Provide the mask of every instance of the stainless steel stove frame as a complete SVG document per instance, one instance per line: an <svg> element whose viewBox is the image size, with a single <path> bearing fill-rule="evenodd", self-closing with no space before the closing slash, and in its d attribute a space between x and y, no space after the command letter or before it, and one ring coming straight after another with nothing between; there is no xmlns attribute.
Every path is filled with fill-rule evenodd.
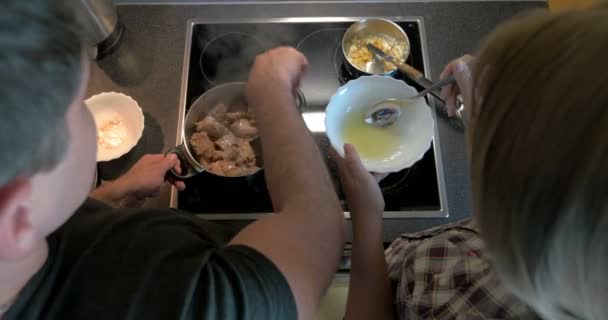
<svg viewBox="0 0 608 320"><path fill-rule="evenodd" d="M186 99L190 56L191 50L193 29L196 24L254 23L268 23L337 22L353 22L361 20L367 17L295 17L293 18L249 19L244 20L216 19L192 19L187 21L187 29L183 65L178 121L176 145L181 144L184 138L182 134L186 110ZM441 148L437 126L435 126L433 141L440 205L440 210L418 211L386 211L383 215L384 219L430 218L440 218L449 216L441 155ZM393 17L380 17L395 21L414 21L419 24L421 45L425 74L429 78L428 53L426 43L426 35L423 17L397 16ZM215 213L213 214L198 214L196 215L209 220L253 220L269 213ZM173 187L171 195L171 207L178 208L178 191ZM350 212L344 212L346 218L350 218ZM437 116L434 111L433 116L437 122ZM430 107L434 109L433 101Z"/></svg>

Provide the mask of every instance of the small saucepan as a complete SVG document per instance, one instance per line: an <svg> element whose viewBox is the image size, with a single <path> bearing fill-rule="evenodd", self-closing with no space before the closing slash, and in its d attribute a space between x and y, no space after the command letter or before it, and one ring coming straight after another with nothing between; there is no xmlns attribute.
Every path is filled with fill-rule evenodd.
<svg viewBox="0 0 608 320"><path fill-rule="evenodd" d="M210 111L219 104L223 104L228 107L227 112L242 111L252 111L250 110L234 110L231 108L241 108L246 107L245 88L247 83L241 82L234 82L220 85L213 88L197 98L188 111L186 115L182 131L182 144L171 149L166 153L173 153L177 154L181 162L182 172L179 174L172 170L171 173L176 177L180 179L186 179L204 171L217 176L232 178L251 176L263 169L263 159L261 149L261 143L259 138L252 140L251 145L256 157L256 166L260 169L253 171L249 171L241 175L223 175L211 170L198 160L190 141L192 136L197 132L196 127L197 123L208 115ZM297 97L297 107L301 110L305 102L303 95L298 90Z"/></svg>
<svg viewBox="0 0 608 320"><path fill-rule="evenodd" d="M397 68L393 65L385 62L377 57L366 49L367 43L371 43L388 53L401 60L406 61L410 52L410 42L408 37L402 28L395 23L386 19L374 18L368 18L355 23L350 26L345 33L342 40L342 49L345 68L352 76L356 77L366 75L381 75L392 76L397 73Z"/></svg>

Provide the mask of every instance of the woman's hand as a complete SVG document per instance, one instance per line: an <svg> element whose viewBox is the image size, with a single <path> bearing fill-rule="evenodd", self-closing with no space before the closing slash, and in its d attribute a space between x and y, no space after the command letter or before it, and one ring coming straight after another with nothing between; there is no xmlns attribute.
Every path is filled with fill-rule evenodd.
<svg viewBox="0 0 608 320"><path fill-rule="evenodd" d="M465 55L448 63L440 75L440 79L444 79L451 75L456 79L456 83L442 88L441 96L445 101L449 116L454 116L457 110L456 101L458 94L462 95L464 105L466 106L470 105L473 83L472 76L475 59L475 57L471 55Z"/></svg>
<svg viewBox="0 0 608 320"><path fill-rule="evenodd" d="M344 190L353 221L356 223L362 220L366 222L371 220L376 221L381 221L385 204L377 179L381 179L385 175L380 175L374 176L367 171L362 163L358 154L353 145L344 144L344 159L333 150L332 155L338 166L341 183Z"/></svg>
<svg viewBox="0 0 608 320"><path fill-rule="evenodd" d="M351 320L364 319L394 319L393 303L394 299L388 274L383 248L382 215L385 203L376 177L368 172L361 161L357 152L352 145L346 144L344 148L344 158L340 157L334 150L333 156L338 165L342 184L351 213L353 234L350 278L345 319Z"/></svg>

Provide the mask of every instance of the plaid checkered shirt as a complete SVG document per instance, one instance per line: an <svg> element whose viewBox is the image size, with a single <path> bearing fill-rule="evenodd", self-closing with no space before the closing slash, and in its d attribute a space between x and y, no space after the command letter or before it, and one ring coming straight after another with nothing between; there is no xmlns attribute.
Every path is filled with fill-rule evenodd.
<svg viewBox="0 0 608 320"><path fill-rule="evenodd" d="M445 225L412 234L404 234L393 242L386 251L389 275L396 287L396 311L399 319L539 319L531 309L510 293L501 283L485 257L482 242L471 220Z"/></svg>

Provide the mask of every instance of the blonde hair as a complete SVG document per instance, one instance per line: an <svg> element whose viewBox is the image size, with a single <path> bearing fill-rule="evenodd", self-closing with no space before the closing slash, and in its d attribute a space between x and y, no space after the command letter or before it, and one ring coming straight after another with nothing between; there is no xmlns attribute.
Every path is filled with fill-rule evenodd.
<svg viewBox="0 0 608 320"><path fill-rule="evenodd" d="M484 45L475 66L475 91L471 111L471 125L469 135L471 146L471 168L475 215L480 225L483 238L500 278L514 293L527 302L543 317L554 319L604 319L608 314L608 179L608 11L605 7L559 13L537 12L512 20L495 31Z"/></svg>

